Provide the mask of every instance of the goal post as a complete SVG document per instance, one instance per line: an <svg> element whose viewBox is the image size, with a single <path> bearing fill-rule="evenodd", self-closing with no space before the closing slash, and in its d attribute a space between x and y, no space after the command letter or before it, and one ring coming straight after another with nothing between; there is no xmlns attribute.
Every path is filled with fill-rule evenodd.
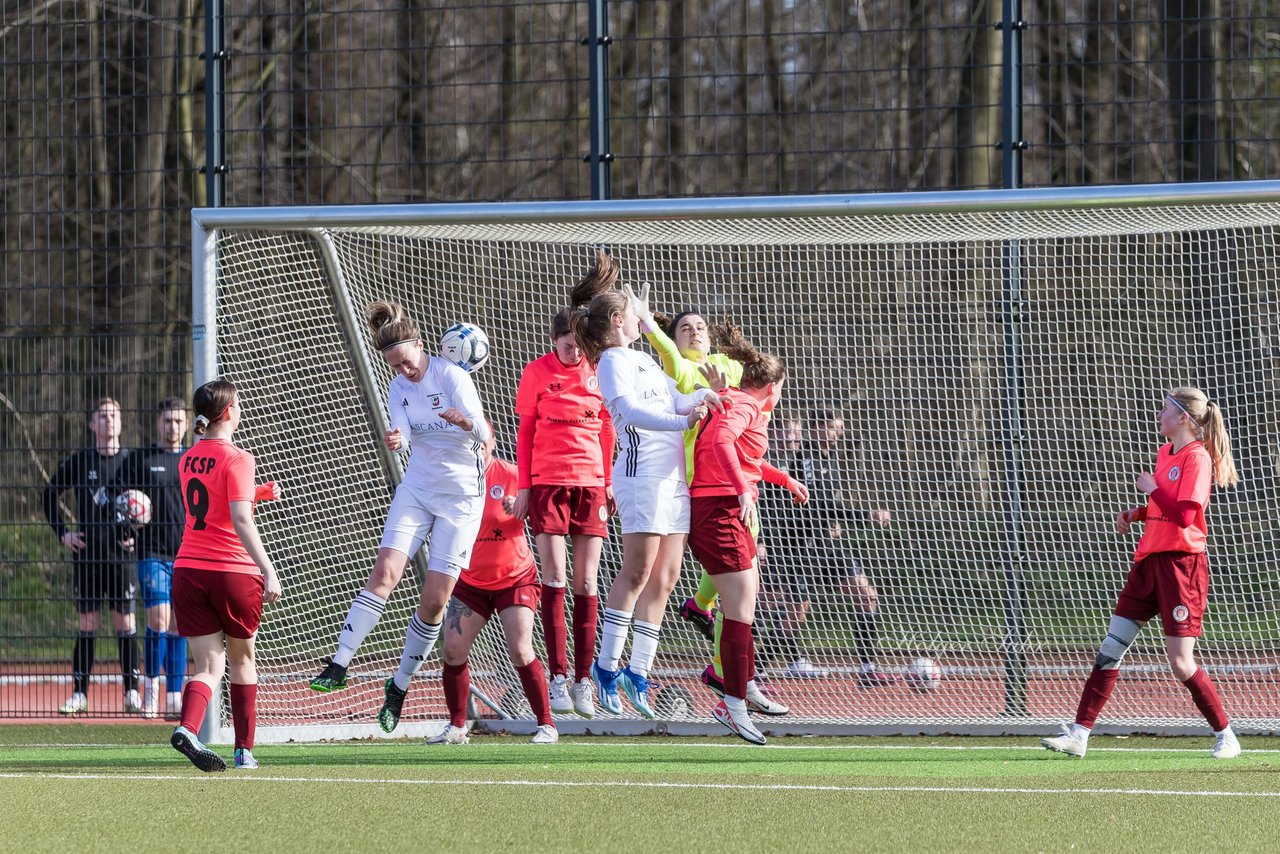
<svg viewBox="0 0 1280 854"><path fill-rule="evenodd" d="M789 378L770 438L778 449L788 428L812 443L820 420L843 420L829 452L843 479L845 505L819 565L775 536L788 516L765 517L767 552L757 643L770 687L792 713L762 721L773 732L1043 732L1070 718L1128 569L1135 538L1114 533L1115 513L1140 502L1133 477L1152 466L1159 443L1154 416L1164 392L1177 385L1198 385L1222 406L1243 480L1237 490L1215 490L1209 512L1211 591L1198 659L1214 679L1239 732L1280 730L1276 490L1280 242L1280 182L1243 183L777 198L283 208L222 208L193 210L193 327L196 385L221 374L239 385L246 413L237 438L258 459L259 477L282 483L284 500L259 509L264 540L281 573L285 600L266 610L258 644L260 740L375 736L383 681L394 671L422 575L411 568L351 666L351 688L333 695L310 692L306 684L333 650L342 618L370 572L401 461L381 448L389 373L363 327L363 309L376 298L399 301L422 326L429 349L452 322L471 321L487 331L494 354L475 378L504 458L514 460L515 390L523 365L549 351L549 323L599 246L609 248L630 283L651 282L654 309L732 317L758 346L783 358ZM1127 658L1098 731L1205 732L1188 694L1169 674L1159 624L1147 626ZM697 583L698 567L689 557L667 614L654 673L660 730L717 732L708 715L715 698L699 681L710 647L676 612ZM527 731L534 726L496 621L478 639L471 661L480 723ZM411 690L398 736L433 732L445 718L438 647ZM624 717L557 720L562 732L636 732L656 724ZM913 691L910 664L921 657L937 663L942 677L932 691ZM615 528L601 563L602 597L621 560ZM860 675L868 659L894 683L865 688ZM810 661L811 671L791 667L796 652Z"/></svg>

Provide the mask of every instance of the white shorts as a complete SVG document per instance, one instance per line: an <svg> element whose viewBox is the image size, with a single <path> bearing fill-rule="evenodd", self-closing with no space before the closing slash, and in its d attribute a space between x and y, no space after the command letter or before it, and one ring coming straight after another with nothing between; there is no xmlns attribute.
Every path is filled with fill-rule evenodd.
<svg viewBox="0 0 1280 854"><path fill-rule="evenodd" d="M482 519L484 497L442 494L414 488L402 483L397 489L389 510L380 547L393 549L411 557L429 540L429 569L446 573L456 579L469 564Z"/></svg>
<svg viewBox="0 0 1280 854"><path fill-rule="evenodd" d="M615 471L613 487L622 534L653 533L663 535L677 533L688 534L690 526L690 498L687 485L683 478L669 479L618 476Z"/></svg>

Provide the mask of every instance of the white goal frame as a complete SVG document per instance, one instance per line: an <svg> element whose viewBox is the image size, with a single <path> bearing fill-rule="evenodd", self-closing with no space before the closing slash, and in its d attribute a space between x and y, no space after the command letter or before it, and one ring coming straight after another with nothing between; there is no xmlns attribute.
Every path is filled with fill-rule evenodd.
<svg viewBox="0 0 1280 854"><path fill-rule="evenodd" d="M1028 663L1027 655L1041 651L1026 633L1038 602L1028 602L1023 585L1025 568L1044 558L1029 539L1023 496L1028 434L1037 428L1025 421L1022 372L1032 302L1024 291L1026 245L1106 238L1111 221L1122 222L1125 239L1224 229L1280 230L1280 181L1050 189L710 199L196 209L192 210L193 368L195 387L220 375L220 235L242 230L307 233L318 247L359 388L369 418L367 439L391 482L398 482L403 463L374 440L385 427L385 382L362 339L364 326L343 293L347 274L332 247L330 231L357 228L396 236L420 228L447 240L492 240L621 247L641 244L806 247L913 247L929 243L954 247L974 243L1000 247L996 284L1004 394L995 417L1001 438L988 450L1001 457L1010 497L992 524L991 548L1001 554L1006 588L1004 636L983 647L982 662L943 658L943 685L982 669L1003 670L1004 708L999 713L950 719L936 707L924 714L841 721L764 719L762 729L775 734L903 734L920 733L1029 734L1046 732L1049 714L1027 710L1027 676L1062 676L1065 696L1077 697L1093 657L1072 646L1065 665ZM1235 722L1238 732L1280 733L1280 669L1273 663L1280 648L1280 629L1268 635L1248 638L1250 654L1239 660L1205 655L1205 669L1212 674L1248 673L1249 688L1273 708L1269 714L1250 709ZM715 734L722 730L708 720L683 716L651 722L632 719L556 720L561 732ZM260 742L384 736L369 718L366 722L326 721L285 726L259 725ZM1100 721L1097 732L1206 733L1188 700L1189 715L1161 713L1150 719L1127 713ZM214 743L230 740L230 723L215 695L201 738ZM479 722L479 727L531 733L531 719L501 717ZM1145 444L1124 448L1124 460L1153 462L1158 437L1148 436ZM1131 661L1136 672L1171 680L1156 656ZM419 736L436 731L443 721L404 723L395 736ZM909 650L947 649L915 638L902 643L896 660L909 661ZM1195 382L1185 371L1156 372L1171 385ZM1112 602L1124 579L1117 573L1100 592ZM1210 508L1211 544L1227 522ZM1275 509L1272 473L1258 499ZM1099 641L1105 631L1105 612L1099 612L1090 629ZM283 678L305 680L314 674L300 667ZM1073 701L1055 704L1053 713L1070 716ZM499 356L503 349L500 331L488 330ZM275 554L269 527L274 508L268 508L267 552ZM1273 588L1264 585L1254 598L1266 602ZM438 678L438 665L427 664L425 678ZM1117 480L1132 479L1132 469L1114 471ZM1211 600L1210 614L1229 605ZM481 691L477 703L497 706ZM1116 365L1121 382L1130 366ZM511 400L484 403L510 408ZM1143 633L1158 638L1155 624ZM1160 385L1142 390L1158 396ZM680 623L669 611L668 626ZM385 619L403 626L389 611Z"/></svg>

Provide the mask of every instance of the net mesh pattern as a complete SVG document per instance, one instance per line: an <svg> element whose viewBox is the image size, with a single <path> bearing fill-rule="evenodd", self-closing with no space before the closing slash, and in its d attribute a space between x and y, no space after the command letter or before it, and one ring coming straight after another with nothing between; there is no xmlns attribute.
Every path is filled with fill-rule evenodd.
<svg viewBox="0 0 1280 854"><path fill-rule="evenodd" d="M239 440L257 456L260 478L282 482L286 498L260 512L264 539L282 574L286 598L266 615L259 646L262 724L371 722L396 663L420 582L410 571L352 665L352 689L328 696L305 686L334 647L343 615L369 575L398 469L388 469L376 451L383 417L364 404L363 373L342 325L376 298L404 304L431 342L455 320L479 324L489 336L494 355L475 378L505 459L514 459L514 397L522 367L550 350L549 323L600 244L609 246L629 282L653 282L653 308L733 317L757 345L782 357L790 375L773 425L771 455L780 454L788 423L809 443L815 413L840 415L844 433L831 451L843 499L820 561L782 534L792 518L772 486L764 486L766 559L757 639L763 674L796 723L976 726L1069 721L1128 570L1136 537L1114 533L1115 513L1140 501L1133 477L1155 465L1157 409L1169 388L1196 384L1223 407L1243 485L1213 493L1209 514L1211 590L1199 655L1238 729L1274 729L1278 722L1276 599L1277 271L1280 206L1219 204L1203 206L826 217L479 223L284 231L273 227L220 229L216 289L219 371L241 385L246 413ZM1187 691L1169 675L1158 618L1138 637L1100 724L1134 728L1202 725ZM667 719L705 721L715 698L696 678L710 658L709 644L676 614L697 583L698 567L689 557L666 618L654 674L658 711ZM530 716L495 620L477 640L471 663L476 690L515 717ZM405 720L445 717L437 648L410 694ZM913 691L909 664L922 656L938 663L943 677L931 691ZM391 375L359 329L376 394L382 401ZM601 562L601 603L621 559L616 528ZM868 659L895 683L867 687L859 676ZM342 286L334 287L320 248L331 244ZM858 630L876 628L873 650ZM813 669L793 667L797 650Z"/></svg>

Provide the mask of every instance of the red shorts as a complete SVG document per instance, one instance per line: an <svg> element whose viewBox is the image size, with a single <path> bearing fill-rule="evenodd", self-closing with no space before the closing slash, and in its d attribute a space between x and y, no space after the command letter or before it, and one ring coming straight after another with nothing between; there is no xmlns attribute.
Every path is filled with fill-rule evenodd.
<svg viewBox="0 0 1280 854"><path fill-rule="evenodd" d="M755 540L741 520L738 496L696 496L691 499L690 531L688 544L694 556L709 575L716 575L750 570L757 552Z"/></svg>
<svg viewBox="0 0 1280 854"><path fill-rule="evenodd" d="M264 578L259 574L194 569L182 567L175 569L172 586L172 598L174 614L179 632L183 637L198 637L222 632L231 637L243 639L251 638L259 627L263 605Z"/></svg>
<svg viewBox="0 0 1280 854"><path fill-rule="evenodd" d="M1124 588L1119 596L1114 612L1118 616L1140 622L1148 620L1159 613L1165 634L1169 637L1199 637L1207 602L1208 582L1208 563L1206 553L1161 552L1149 555L1133 565Z"/></svg>
<svg viewBox="0 0 1280 854"><path fill-rule="evenodd" d="M606 536L608 515L605 486L568 486L539 484L533 486L531 491L529 520L534 534Z"/></svg>
<svg viewBox="0 0 1280 854"><path fill-rule="evenodd" d="M535 574L531 579L522 579L509 587L492 590L475 587L460 579L455 584L452 595L472 610L486 619L513 606L523 606L536 613L540 600L541 586Z"/></svg>

